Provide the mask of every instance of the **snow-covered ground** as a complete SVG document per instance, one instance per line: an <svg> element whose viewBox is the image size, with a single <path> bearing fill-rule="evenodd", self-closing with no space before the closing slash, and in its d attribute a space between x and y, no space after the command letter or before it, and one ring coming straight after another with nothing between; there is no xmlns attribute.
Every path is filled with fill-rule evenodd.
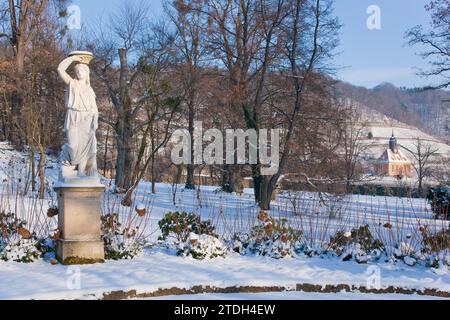
<svg viewBox="0 0 450 320"><path fill-rule="evenodd" d="M201 261L186 257L177 256L173 251L156 247L149 247L138 257L132 260L108 261L103 264L76 266L51 265L48 259L28 264L0 261L0 299L83 299L113 297L118 292L137 291L115 297L127 298L200 292L198 285L206 292L217 292L194 297L228 298L282 299L354 299L366 298L371 299L423 298L418 295L394 295L397 289L404 293L418 293L450 295L450 272L446 266L439 269L427 268L422 265L411 267L400 261L396 263L384 262L361 264L352 261L344 262L338 258L301 256L277 260L267 257L241 256L236 253L229 253L227 257ZM348 196L342 199L328 199L327 205L321 205L317 194L305 192L292 194L284 191L274 202L271 213L274 218L286 217L292 225L303 230L307 241L311 241L311 246L319 246L338 230L346 231L366 223L382 234L385 230L382 225L388 221L395 231L391 234L393 242L406 241L413 247L420 245L416 226L425 224L439 231L449 223L433 219L429 206L425 200L390 197ZM257 223L258 209L253 200L252 190L247 188L242 195L219 193L216 187L201 187L200 191L186 190L179 186L173 203L172 185L157 183L157 194L150 194L150 184L144 182L139 186L134 200L137 205L142 204L150 209L147 213L143 227L150 243L154 244L159 235L158 222L168 211L181 210L197 212L217 225L219 235L225 239L235 232L247 230ZM0 172L2 179L16 180L18 169L26 172L26 157L0 143ZM293 292L263 294L259 293L245 293L229 296L224 294L231 288L247 286L259 291L265 287L275 287L279 290L303 290L305 286L313 291L335 291L338 293L317 293ZM119 198L107 193L103 198L104 212L121 212L125 216L134 210L119 206ZM49 186L57 177L56 160L50 157L47 173ZM343 286L348 290L380 289L388 292L383 294L353 293L343 293L336 289ZM25 199L25 206L35 200L30 197ZM42 210L46 211L49 202L44 202ZM56 218L52 218L50 225L55 225ZM193 298L190 294L184 298Z"/></svg>
<svg viewBox="0 0 450 320"><path fill-rule="evenodd" d="M215 293L211 294L177 295L149 298L143 298L147 300L230 300L446 300L445 298L416 295L396 294L377 294L353 292L323 293L296 291L283 291L285 292L243 293L225 293L227 294Z"/></svg>
<svg viewBox="0 0 450 320"><path fill-rule="evenodd" d="M147 249L141 256L132 260L111 261L101 264L74 266L51 265L47 261L25 264L0 262L0 299L88 299L101 298L111 292L137 290L136 294L145 293L150 294L165 293L160 290L173 288L188 289L198 286L219 288L242 287L248 286L257 287L279 287L289 290L293 290L302 285L317 285L321 286L345 284L353 288L361 287L384 288L389 287L420 290L428 288L450 293L450 274L445 270L389 264L361 265L351 262L343 262L336 259L299 257L279 260L266 257L246 257L235 254L226 257L200 261L191 258L177 256L172 252L159 249ZM166 293L171 294L170 290Z"/></svg>
<svg viewBox="0 0 450 320"><path fill-rule="evenodd" d="M448 227L448 221L434 219L429 205L425 199L419 199L354 195L349 195L343 198L327 199L326 204L321 204L316 193L305 192L295 193L283 192L272 205L271 215L275 218L286 218L291 226L303 231L305 240L309 241L312 247L321 246L321 242L326 241L338 231L349 231L353 228L368 224L377 236L393 243L407 243L416 250L420 245L421 235L418 231L419 226L427 225L430 231L438 231ZM171 186L166 184L157 184L157 194L149 194L150 187L149 183L142 183L136 193L136 202L151 203L151 213L147 227L155 240L159 234L157 222L169 211L180 210L200 213L203 218L210 219L217 226L219 235L229 239L236 231L247 231L257 223L258 207L254 204L253 189L245 189L243 195L229 194L217 191L217 187L202 186L199 191L185 190L180 186L176 196L175 206L172 201ZM392 226L389 230L383 227L387 222Z"/></svg>
<svg viewBox="0 0 450 320"><path fill-rule="evenodd" d="M16 151L8 142L0 141L0 177L1 181L7 179L12 181L21 178L23 184L25 184L30 171L29 160L29 154L26 150L22 152ZM56 180L58 176L58 167L57 158L47 154L46 161L46 180L50 183ZM40 156L36 153L36 160L37 162Z"/></svg>

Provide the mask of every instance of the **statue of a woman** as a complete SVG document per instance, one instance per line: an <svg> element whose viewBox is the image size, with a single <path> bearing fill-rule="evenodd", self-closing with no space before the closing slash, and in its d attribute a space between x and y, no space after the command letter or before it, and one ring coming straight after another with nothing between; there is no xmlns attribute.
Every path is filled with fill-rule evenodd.
<svg viewBox="0 0 450 320"><path fill-rule="evenodd" d="M58 68L58 73L67 86L66 97L66 111L64 128L66 137L66 142L62 149L62 166L73 166L78 177L93 176L97 176L97 163L96 159L97 147L97 142L95 133L98 126L98 109L96 103L96 96L90 85L90 71L88 65L92 59L92 54L88 52L72 52L69 57L62 61ZM74 69L76 78L72 78L66 71L73 64L75 64Z"/></svg>

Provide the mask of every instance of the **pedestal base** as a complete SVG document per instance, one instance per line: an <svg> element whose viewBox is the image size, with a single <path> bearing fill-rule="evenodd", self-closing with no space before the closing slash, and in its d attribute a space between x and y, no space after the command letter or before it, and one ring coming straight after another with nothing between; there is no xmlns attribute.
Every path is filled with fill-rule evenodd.
<svg viewBox="0 0 450 320"><path fill-rule="evenodd" d="M56 256L59 262L64 265L85 264L90 264L95 263L104 262L104 244L102 240L90 241L82 241L66 240L62 239L57 241L56 248Z"/></svg>
<svg viewBox="0 0 450 320"><path fill-rule="evenodd" d="M91 186L84 186L63 184L59 184L54 188L58 196L58 205L59 209L58 222L58 227L61 232L61 238L57 241L56 252L57 259L63 264L83 264L100 262L104 262L104 245L101 239L101 217L100 198L101 194L104 190L104 186L95 185Z"/></svg>

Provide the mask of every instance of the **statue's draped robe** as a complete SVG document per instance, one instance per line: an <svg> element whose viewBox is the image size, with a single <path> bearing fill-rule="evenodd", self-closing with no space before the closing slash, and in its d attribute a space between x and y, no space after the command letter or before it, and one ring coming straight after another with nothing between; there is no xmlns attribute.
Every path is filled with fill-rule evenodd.
<svg viewBox="0 0 450 320"><path fill-rule="evenodd" d="M79 165L86 166L86 164L95 160L97 149L97 144L95 132L98 127L98 109L96 103L96 96L91 86L84 81L76 79L71 79L68 87L68 91L66 97L66 114L64 128L66 135L66 143L62 149L62 155L64 160L74 166ZM96 172L89 172L90 168L87 165L87 175L92 175Z"/></svg>

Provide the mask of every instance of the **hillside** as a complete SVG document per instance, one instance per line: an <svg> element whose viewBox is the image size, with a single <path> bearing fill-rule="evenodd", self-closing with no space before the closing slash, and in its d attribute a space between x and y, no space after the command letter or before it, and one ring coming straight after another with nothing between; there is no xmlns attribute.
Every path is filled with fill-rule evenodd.
<svg viewBox="0 0 450 320"><path fill-rule="evenodd" d="M343 98L347 98L366 106L370 109L378 112L402 123L419 128L423 132L436 136L448 143L450 142L450 92L442 90L426 91L421 91L410 89L398 88L389 83L383 83L372 89L361 88L344 82L337 82L336 87L336 92L339 97Z"/></svg>
<svg viewBox="0 0 450 320"><path fill-rule="evenodd" d="M430 144L437 149L437 156L444 157L450 157L450 146L447 141L426 132L412 125L407 124L392 118L372 109L371 108L360 103L351 101L351 103L356 107L360 114L360 118L366 127L367 132L371 135L370 140L368 136L365 142L371 145L371 147L368 151L370 157L378 158L387 146L390 137L393 133L398 140L399 144L411 150L415 150L416 149L415 145L419 139L426 144Z"/></svg>

